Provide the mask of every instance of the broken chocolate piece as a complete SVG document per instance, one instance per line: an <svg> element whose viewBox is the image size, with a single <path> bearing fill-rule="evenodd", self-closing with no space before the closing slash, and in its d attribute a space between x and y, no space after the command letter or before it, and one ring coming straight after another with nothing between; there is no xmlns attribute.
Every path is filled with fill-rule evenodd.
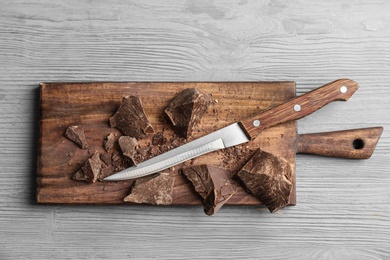
<svg viewBox="0 0 390 260"><path fill-rule="evenodd" d="M204 210L207 215L211 215L216 213L236 192L236 185L232 179L232 174L230 171L220 168L212 166L206 165L197 165L188 167L181 170L182 172L193 185L197 193L203 198L203 202Z"/></svg>
<svg viewBox="0 0 390 260"><path fill-rule="evenodd" d="M111 155L111 159L112 163L110 164L114 167L114 171L117 172L125 169L131 166L132 165L130 161L123 156L121 152L115 150Z"/></svg>
<svg viewBox="0 0 390 260"><path fill-rule="evenodd" d="M236 175L241 181L248 191L263 203L268 208L271 213L276 211L286 206L289 202L289 198L293 187L292 180L292 167L287 161L270 153L257 149L251 158Z"/></svg>
<svg viewBox="0 0 390 260"><path fill-rule="evenodd" d="M86 181L91 183L96 182L99 178L101 172L102 166L102 162L99 155L98 151L96 151L93 156L90 157L81 168L81 169L74 174L72 178L76 180Z"/></svg>
<svg viewBox="0 0 390 260"><path fill-rule="evenodd" d="M126 96L122 98L122 103L117 111L114 116L110 118L109 122L111 127L115 127L122 131L125 135L137 138L138 139L146 135L147 134L154 133L154 130L151 124L148 120L146 116L141 102L139 98L134 96Z"/></svg>
<svg viewBox="0 0 390 260"><path fill-rule="evenodd" d="M114 147L114 142L115 140L114 135L115 134L111 133L110 134L106 136L103 142L103 146L107 153L108 152Z"/></svg>
<svg viewBox="0 0 390 260"><path fill-rule="evenodd" d="M159 132L153 137L152 142L153 145L158 145L160 146L165 144L167 140L165 137L163 132Z"/></svg>
<svg viewBox="0 0 390 260"><path fill-rule="evenodd" d="M165 110L166 115L168 116L173 125L174 131L180 136L186 138L191 135L194 128L200 121L203 115L206 111L208 107L211 103L211 98L206 94L195 88L188 88L179 93L171 102Z"/></svg>
<svg viewBox="0 0 390 260"><path fill-rule="evenodd" d="M171 176L167 173L160 173L151 177L143 178L136 180L133 186L130 194L126 197L124 199L125 202L139 203L143 203L155 205L167 205L171 204L173 199L172 196L175 177Z"/></svg>
<svg viewBox="0 0 390 260"><path fill-rule="evenodd" d="M104 153L100 155L100 157L101 161L105 163L108 166L112 164L112 162L111 155L107 153Z"/></svg>
<svg viewBox="0 0 390 260"><path fill-rule="evenodd" d="M111 157L112 155L108 153L103 153L99 155L102 162L103 162L101 171L100 172L99 179L97 180L101 181L103 180L110 175L111 175L115 172L115 168L113 165L112 159Z"/></svg>
<svg viewBox="0 0 390 260"><path fill-rule="evenodd" d="M134 158L135 153L138 145L137 139L129 136L121 136L118 141L119 145L124 156L125 156L130 160L133 165L136 165L137 163L137 162Z"/></svg>
<svg viewBox="0 0 390 260"><path fill-rule="evenodd" d="M75 143L82 149L88 149L88 144L86 140L83 128L79 125L72 125L74 126L69 126L66 131L65 134L66 137Z"/></svg>

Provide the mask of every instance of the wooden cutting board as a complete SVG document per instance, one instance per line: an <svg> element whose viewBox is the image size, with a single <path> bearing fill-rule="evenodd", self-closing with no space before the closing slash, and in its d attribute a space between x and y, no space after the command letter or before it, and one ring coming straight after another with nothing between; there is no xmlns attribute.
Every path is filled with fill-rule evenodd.
<svg viewBox="0 0 390 260"><path fill-rule="evenodd" d="M114 133L117 139L121 135L120 131L109 126L108 120L118 109L123 96L134 95L141 99L145 112L156 132L163 132L168 139L174 135L164 116L164 110L177 93L186 88L197 88L211 96L213 102L195 130L192 139L199 137L263 110L282 103L295 97L295 82L259 82L215 83L205 82L189 83L157 82L149 83L41 83L40 120L40 127L37 178L37 203L82 204L125 204L123 200L129 193L133 181L105 182L88 183L72 180L72 176L96 150L100 153L106 153L101 144L108 133ZM184 165L209 164L236 171L245 163L255 149L260 148L283 158L292 164L294 172L294 189L290 198L290 204L296 204L295 189L295 149L297 138L296 122L292 122L266 129L254 140L240 146L207 154L187 162ZM183 165L179 165L166 171L175 176L175 182L173 198L173 205L201 205L201 201L189 183L177 170ZM63 135L69 125L82 125L90 148L84 151ZM231 205L260 205L260 202L241 188L227 203ZM150 145L152 134L139 141L140 147Z"/></svg>

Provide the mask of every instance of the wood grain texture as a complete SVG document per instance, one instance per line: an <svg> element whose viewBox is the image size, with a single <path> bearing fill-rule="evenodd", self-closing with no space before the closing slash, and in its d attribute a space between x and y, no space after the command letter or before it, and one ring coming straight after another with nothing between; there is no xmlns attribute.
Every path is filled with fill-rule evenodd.
<svg viewBox="0 0 390 260"><path fill-rule="evenodd" d="M40 108L41 115L39 139L37 181L37 203L78 204L125 204L123 200L129 193L133 181L87 183L73 180L73 175L96 150L100 154L113 154L105 152L102 144L105 137L112 132L118 139L122 134L119 130L110 127L108 121L118 108L123 96L134 95L140 99L148 119L156 132L162 132L170 141L175 136L172 127L164 117L164 110L178 93L189 88L195 88L209 95L213 101L210 107L202 118L202 122L196 126L188 141L190 141L224 127L258 112L280 104L295 97L295 82L272 82L264 83L256 82L212 83L208 82L188 83L179 82L151 83L135 82L131 83L41 83ZM245 144L201 156L163 171L175 177L172 205L200 205L201 201L188 181L180 173L178 169L192 165L209 164L237 172L253 154L256 149L260 148L286 160L292 167L291 179L293 186L289 204L296 204L295 189L295 145L297 141L296 121L264 130L259 137ZM90 149L81 149L74 143L66 138L64 134L69 125L82 125ZM237 193L226 203L233 205L260 205L259 201L238 186ZM152 148L153 133L137 140L141 148Z"/></svg>
<svg viewBox="0 0 390 260"><path fill-rule="evenodd" d="M0 259L7 259L211 259L388 259L390 254L390 159L390 98L390 2L385 0L371 1L270 1L156 1L129 1L119 0L94 2L53 0L2 0L1 4L0 27L0 144ZM38 115L38 84L42 82L93 81L296 81L298 96L337 78L352 78L361 86L349 101L333 103L298 122L298 133L321 132L383 125L384 131L370 160L356 161L298 155L296 164L298 205L273 214L268 213L266 208L226 206L214 217L205 216L201 207L190 207L44 206L34 204Z"/></svg>

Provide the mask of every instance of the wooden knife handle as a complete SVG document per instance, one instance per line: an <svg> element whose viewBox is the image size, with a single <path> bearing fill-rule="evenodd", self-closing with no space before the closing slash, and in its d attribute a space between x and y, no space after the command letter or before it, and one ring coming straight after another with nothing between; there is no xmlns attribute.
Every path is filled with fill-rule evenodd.
<svg viewBox="0 0 390 260"><path fill-rule="evenodd" d="M248 135L251 139L255 138L263 130L272 126L290 121L299 119L314 112L320 108L333 101L338 100L346 101L355 93L359 86L355 81L348 79L340 79L313 90L294 99L282 104L239 122Z"/></svg>
<svg viewBox="0 0 390 260"><path fill-rule="evenodd" d="M370 158L375 148L383 130L383 127L374 127L370 128L366 128L331 132L310 134L303 134L299 135L297 147L297 153L311 154L334 157L356 159L366 159Z"/></svg>

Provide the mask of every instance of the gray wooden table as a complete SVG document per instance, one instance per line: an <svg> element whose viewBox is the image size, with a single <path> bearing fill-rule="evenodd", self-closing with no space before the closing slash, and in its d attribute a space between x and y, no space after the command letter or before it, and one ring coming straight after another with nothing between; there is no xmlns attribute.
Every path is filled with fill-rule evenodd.
<svg viewBox="0 0 390 260"><path fill-rule="evenodd" d="M390 259L390 253L390 103L390 1L384 1L239 1L119 1L1 0L0 5L0 224L0 259L146 259L150 258L177 259ZM385 126L382 137L371 159L359 161L297 155L297 205L272 214L262 207L225 207L214 217L205 216L201 207L96 206L48 206L35 204L35 177L38 122L38 83L52 81L257 81L292 80L297 82L297 93L301 94L330 81L346 77L356 80L362 86L350 101L332 104L299 122L299 133L325 131L374 126Z"/></svg>

